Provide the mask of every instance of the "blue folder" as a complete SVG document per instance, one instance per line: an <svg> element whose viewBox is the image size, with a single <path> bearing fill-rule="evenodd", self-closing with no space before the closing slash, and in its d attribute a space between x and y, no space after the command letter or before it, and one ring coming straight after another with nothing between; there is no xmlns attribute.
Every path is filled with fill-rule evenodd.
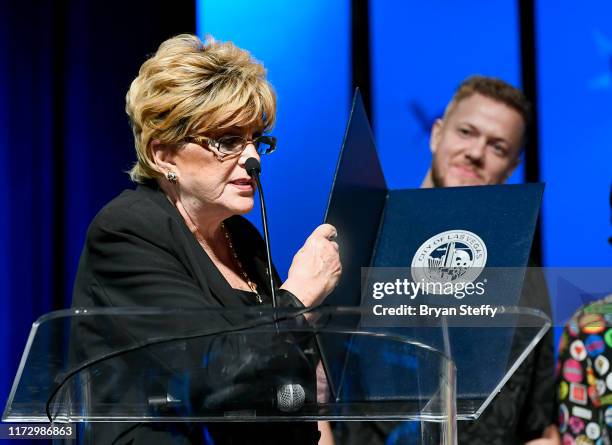
<svg viewBox="0 0 612 445"><path fill-rule="evenodd" d="M364 289L370 284L361 268L410 268L419 250L433 237L448 232L457 231L474 235L486 247L486 262L478 279L488 281L489 292L482 300L488 304L507 306L518 305L543 191L543 184L502 185L427 189L407 189L391 190L387 186L370 127L359 92L356 91L326 211L325 222L337 227L343 273L337 289L326 299L325 304L333 306L359 306L370 308L375 302ZM321 338L322 351L333 393L338 399L349 390L354 394L368 390L364 382L348 382L345 377L358 374L346 371L351 365L348 351L357 351L359 346L354 344L348 345ZM474 253L465 242L443 243L444 247L430 252L422 266L427 267L449 259L451 254L454 259L474 260ZM454 341L451 330L451 346L461 380L461 369L467 369L478 356L485 356L487 351L476 351L469 341L469 336L456 336ZM481 348L510 349L511 345L506 333L506 337ZM464 393L477 392L480 382L471 385L466 379L460 388ZM404 297L398 295L385 298L385 305L406 302ZM356 320L355 329L361 324L375 325L376 319ZM430 346L444 348L441 337L438 343ZM423 301L436 302L432 297L423 297ZM508 268L501 274L497 268L503 268ZM421 340L417 332L414 339Z"/></svg>

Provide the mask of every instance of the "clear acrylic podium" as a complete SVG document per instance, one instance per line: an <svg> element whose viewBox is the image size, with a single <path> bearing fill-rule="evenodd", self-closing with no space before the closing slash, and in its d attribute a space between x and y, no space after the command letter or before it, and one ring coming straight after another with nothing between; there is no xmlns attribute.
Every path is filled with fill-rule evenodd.
<svg viewBox="0 0 612 445"><path fill-rule="evenodd" d="M406 420L420 422L421 443L456 444L456 420L476 419L550 326L550 320L541 312L525 308L499 307L501 313L490 326L454 326L441 319L439 324L420 328L366 328L360 323L364 309L320 307L312 310L257 308L246 310L185 310L116 308L63 310L47 314L34 323L2 419L7 422L244 422L333 420L340 421ZM449 335L455 339L465 336L466 344L478 349L479 363L456 360L462 350L450 351ZM315 379L316 367L325 369L326 378ZM500 340L497 347L485 347L494 338Z"/></svg>

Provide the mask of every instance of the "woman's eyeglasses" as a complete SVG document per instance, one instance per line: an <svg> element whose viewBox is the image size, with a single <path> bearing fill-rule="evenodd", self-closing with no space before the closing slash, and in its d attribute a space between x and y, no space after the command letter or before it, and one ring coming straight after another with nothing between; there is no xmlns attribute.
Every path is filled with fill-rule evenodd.
<svg viewBox="0 0 612 445"><path fill-rule="evenodd" d="M252 138L248 138L241 136L229 135L231 136L223 136L215 139L202 136L190 136L185 139L191 142L194 142L199 145L213 148L223 155L228 156L233 156L241 154L246 148L249 143L253 144L258 154L262 155L269 154L275 151L277 142L276 137L268 135L263 135Z"/></svg>

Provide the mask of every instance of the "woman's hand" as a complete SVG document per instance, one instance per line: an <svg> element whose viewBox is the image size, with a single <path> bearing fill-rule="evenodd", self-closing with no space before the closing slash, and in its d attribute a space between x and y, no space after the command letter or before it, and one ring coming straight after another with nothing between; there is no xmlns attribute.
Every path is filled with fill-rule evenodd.
<svg viewBox="0 0 612 445"><path fill-rule="evenodd" d="M339 248L334 239L337 233L334 226L327 224L323 224L316 228L308 238L303 246L294 256L287 279L281 288L291 292L307 307L319 304L326 298L337 285L342 269L339 256Z"/></svg>

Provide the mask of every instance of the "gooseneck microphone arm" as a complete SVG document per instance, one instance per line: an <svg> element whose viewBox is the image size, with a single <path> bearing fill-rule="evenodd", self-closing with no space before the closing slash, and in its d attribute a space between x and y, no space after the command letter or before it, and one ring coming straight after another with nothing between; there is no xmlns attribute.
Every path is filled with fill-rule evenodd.
<svg viewBox="0 0 612 445"><path fill-rule="evenodd" d="M245 169L250 176L255 179L259 193L261 213L264 234L264 238L266 249L268 273L269 276L272 302L273 307L276 308L276 295L274 283L270 245L267 218L264 195L260 180L261 167L259 161L255 158L251 157L246 160L245 165Z"/></svg>

